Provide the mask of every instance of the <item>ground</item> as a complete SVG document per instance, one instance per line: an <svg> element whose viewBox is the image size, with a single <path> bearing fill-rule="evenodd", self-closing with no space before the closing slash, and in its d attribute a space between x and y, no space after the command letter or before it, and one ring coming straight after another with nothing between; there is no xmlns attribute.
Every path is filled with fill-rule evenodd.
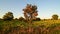
<svg viewBox="0 0 60 34"><path fill-rule="evenodd" d="M31 34L38 34L36 33L41 34L60 34L60 20L44 20L38 21L34 21L30 24L26 22L17 20L6 21L0 20L0 34L2 33L3 34L7 33L8 34L8 33L13 34L11 33L16 34L16 33L20 34L18 33L22 34L23 31L23 34L27 34L26 33L28 34L31 33L29 34L33 33ZM13 31L13 32L12 33L12 31ZM27 32L28 32L28 33L27 33Z"/></svg>

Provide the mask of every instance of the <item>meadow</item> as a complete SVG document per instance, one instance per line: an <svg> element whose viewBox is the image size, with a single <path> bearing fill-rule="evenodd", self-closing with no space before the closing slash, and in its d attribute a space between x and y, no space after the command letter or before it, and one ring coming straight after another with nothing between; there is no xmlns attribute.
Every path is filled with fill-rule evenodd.
<svg viewBox="0 0 60 34"><path fill-rule="evenodd" d="M57 20L51 20L45 19L47 20L34 21L30 24L26 22L17 20L12 20L10 21L6 20L8 21L0 20L0 34L60 34L60 20L59 19Z"/></svg>

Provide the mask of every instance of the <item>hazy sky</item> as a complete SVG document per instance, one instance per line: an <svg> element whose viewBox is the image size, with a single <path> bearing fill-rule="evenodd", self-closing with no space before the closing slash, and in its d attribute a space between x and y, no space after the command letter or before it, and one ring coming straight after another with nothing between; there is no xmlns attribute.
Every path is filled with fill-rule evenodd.
<svg viewBox="0 0 60 34"><path fill-rule="evenodd" d="M2 18L2 16L6 13L10 11L14 13L13 14L15 18L20 18L18 17L23 16L23 12L22 9L25 8L26 5L28 4L37 5L38 9L37 8L38 12L38 17L42 18L40 19L51 18L52 15L55 14L59 15L60 17L60 0L0 0L0 18Z"/></svg>

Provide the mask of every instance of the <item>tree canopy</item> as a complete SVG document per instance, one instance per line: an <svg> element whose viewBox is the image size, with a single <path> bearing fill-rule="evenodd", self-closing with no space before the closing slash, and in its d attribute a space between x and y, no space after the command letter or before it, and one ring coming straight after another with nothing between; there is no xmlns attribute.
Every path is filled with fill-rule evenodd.
<svg viewBox="0 0 60 34"><path fill-rule="evenodd" d="M55 20L59 19L58 18L58 16L59 15L56 14L52 15L52 19Z"/></svg>
<svg viewBox="0 0 60 34"><path fill-rule="evenodd" d="M24 12L24 16L27 21L32 21L32 19L35 19L38 14L37 11L38 13L37 8L37 6L35 5L27 4L27 5L23 10Z"/></svg>
<svg viewBox="0 0 60 34"><path fill-rule="evenodd" d="M5 20L10 20L14 18L13 13L11 12L9 12L7 13L3 16L4 21Z"/></svg>

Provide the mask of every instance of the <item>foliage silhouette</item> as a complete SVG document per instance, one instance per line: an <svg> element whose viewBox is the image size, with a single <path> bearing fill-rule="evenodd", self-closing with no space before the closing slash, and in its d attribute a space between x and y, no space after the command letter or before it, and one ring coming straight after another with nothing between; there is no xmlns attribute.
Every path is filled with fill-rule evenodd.
<svg viewBox="0 0 60 34"><path fill-rule="evenodd" d="M52 16L53 21L54 20L58 20L58 16L59 15L55 14L53 15Z"/></svg>
<svg viewBox="0 0 60 34"><path fill-rule="evenodd" d="M27 4L26 8L23 9L24 13L24 16L27 21L30 21L31 24L33 18L34 20L38 14L37 11L38 13L37 8L37 6L35 5Z"/></svg>
<svg viewBox="0 0 60 34"><path fill-rule="evenodd" d="M14 17L12 12L7 12L9 13L6 13L3 17L4 20L12 20Z"/></svg>

